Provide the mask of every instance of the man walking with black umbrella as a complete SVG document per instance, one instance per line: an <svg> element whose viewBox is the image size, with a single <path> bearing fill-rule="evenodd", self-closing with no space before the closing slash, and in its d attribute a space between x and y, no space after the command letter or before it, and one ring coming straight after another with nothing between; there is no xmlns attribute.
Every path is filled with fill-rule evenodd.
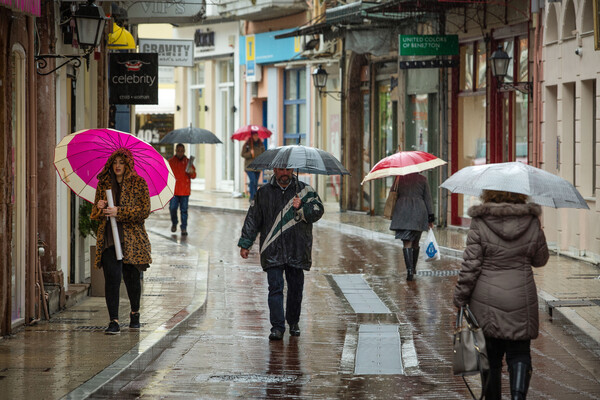
<svg viewBox="0 0 600 400"><path fill-rule="evenodd" d="M248 258L250 248L260 232L260 259L263 270L267 273L268 285L268 302L270 313L271 331L269 340L282 340L285 330L285 320L290 328L290 336L300 336L299 324L304 281L304 272L311 269L312 235L312 224L320 219L324 212L324 208L320 198L311 186L297 180L292 169L274 168L274 175L268 184L261 187L255 195L254 202L249 208L238 244L242 258ZM284 312L284 275L288 285L286 306Z"/></svg>

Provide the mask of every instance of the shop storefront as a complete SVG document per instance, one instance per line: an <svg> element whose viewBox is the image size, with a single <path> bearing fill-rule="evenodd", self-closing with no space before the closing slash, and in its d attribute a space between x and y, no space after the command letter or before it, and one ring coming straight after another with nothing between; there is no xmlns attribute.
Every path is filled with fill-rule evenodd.
<svg viewBox="0 0 600 400"><path fill-rule="evenodd" d="M529 151L529 105L532 97L527 90L517 90L513 88L503 88L494 81L488 64L488 60L493 51L500 46L511 59L505 80L512 82L527 82L529 74L529 43L526 23L512 27L494 31L493 39L487 42L480 38L476 40L461 42L460 47L460 67L453 71L452 82L452 111L451 173L468 166L513 161L519 161L527 163ZM452 194L450 204L451 215L450 220L451 225L468 226L470 220L467 215L468 207L479 203L479 199L472 196Z"/></svg>

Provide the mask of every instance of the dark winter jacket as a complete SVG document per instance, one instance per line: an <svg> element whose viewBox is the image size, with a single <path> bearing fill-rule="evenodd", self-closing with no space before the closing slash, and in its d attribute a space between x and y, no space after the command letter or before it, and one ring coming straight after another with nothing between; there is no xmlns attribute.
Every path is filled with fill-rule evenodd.
<svg viewBox="0 0 600 400"><path fill-rule="evenodd" d="M127 166L123 179L120 200L116 221L122 224L123 232L122 244L123 263L136 265L139 269L143 270L152 262L151 255L151 245L145 227L145 220L150 214L150 203L149 190L146 181L135 172L134 168L133 159L130 152L126 150L116 150L108 160L103 170L98 176L98 184L90 218L100 221L97 233L95 263L96 268L102 268L101 260L106 234L106 229L111 229L111 225L100 209L96 206L99 200L106 200L106 189L112 189L111 170L113 161L116 156L122 156Z"/></svg>
<svg viewBox="0 0 600 400"><path fill-rule="evenodd" d="M533 204L485 203L470 208L468 212L472 219L467 238L467 246L464 252L462 266L454 294L454 304L458 307L468 304L482 328L486 337L513 340L525 340L537 338L539 325L537 292L531 267L540 267L545 265L549 257L548 249L545 236L540 224L541 206Z"/></svg>
<svg viewBox="0 0 600 400"><path fill-rule="evenodd" d="M404 176L398 176L392 189L396 188L398 195L393 211L390 230L403 230L428 231L428 223L434 221L433 205L428 183L426 177L417 173Z"/></svg>
<svg viewBox="0 0 600 400"><path fill-rule="evenodd" d="M269 183L259 188L255 196L253 205L249 209L242 230L241 238L239 239L238 246L247 249L251 247L260 232L260 252L261 266L265 269L286 265L307 270L311 268L312 236L312 224L320 219L324 212L324 208L320 198L312 187L294 178L284 191L278 184L273 176ZM291 205L297 192L302 201L302 205L298 211Z"/></svg>

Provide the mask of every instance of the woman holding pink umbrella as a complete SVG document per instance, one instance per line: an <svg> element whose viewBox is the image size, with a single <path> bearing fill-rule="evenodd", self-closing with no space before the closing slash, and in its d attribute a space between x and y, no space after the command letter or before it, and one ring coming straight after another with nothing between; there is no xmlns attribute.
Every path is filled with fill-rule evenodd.
<svg viewBox="0 0 600 400"><path fill-rule="evenodd" d="M122 277L126 286L131 308L129 329L140 329L141 271L147 270L151 261L151 247L144 223L150 212L150 201L148 183L135 172L133 155L127 148L120 148L112 153L99 175L94 204L90 218L101 221L98 229L95 262L95 267L103 269L105 280L105 297L110 319L109 325L105 331L106 334L116 334L120 333L119 318L119 291ZM107 222L109 217L116 218L116 235ZM107 189L112 191L112 203L107 200ZM122 260L119 259L118 243L122 251Z"/></svg>

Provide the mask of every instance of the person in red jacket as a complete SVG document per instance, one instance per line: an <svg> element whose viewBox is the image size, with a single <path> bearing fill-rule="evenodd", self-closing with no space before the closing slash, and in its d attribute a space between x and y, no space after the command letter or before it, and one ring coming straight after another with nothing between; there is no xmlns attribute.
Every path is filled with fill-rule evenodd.
<svg viewBox="0 0 600 400"><path fill-rule="evenodd" d="M178 221L177 211L180 206L181 218L181 235L186 236L187 234L188 204L191 191L191 179L196 178L196 173L194 165L185 155L185 146L180 143L176 145L176 154L168 160L176 180L174 196L170 202L170 211L172 224L171 231L176 233Z"/></svg>

